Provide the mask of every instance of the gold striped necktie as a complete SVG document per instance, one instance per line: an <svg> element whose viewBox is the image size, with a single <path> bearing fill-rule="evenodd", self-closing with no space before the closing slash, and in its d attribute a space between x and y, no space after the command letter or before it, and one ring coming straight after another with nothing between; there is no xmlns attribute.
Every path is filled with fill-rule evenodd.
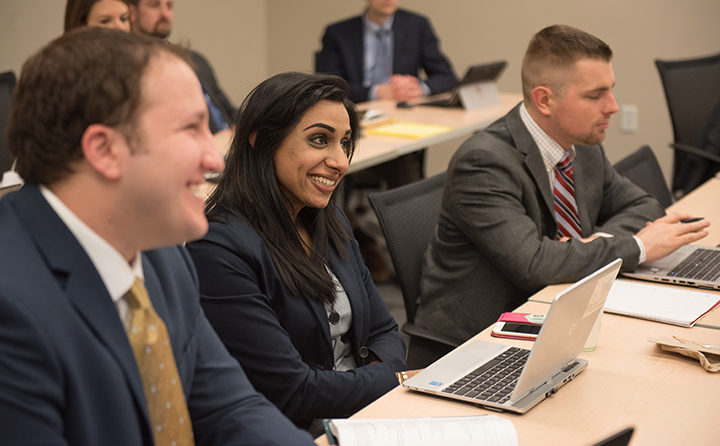
<svg viewBox="0 0 720 446"><path fill-rule="evenodd" d="M194 446L192 426L179 375L165 324L155 311L151 303L146 289L140 279L136 278L131 290L125 296L130 309L130 322L128 336L142 380L154 437L156 445L181 446Z"/></svg>

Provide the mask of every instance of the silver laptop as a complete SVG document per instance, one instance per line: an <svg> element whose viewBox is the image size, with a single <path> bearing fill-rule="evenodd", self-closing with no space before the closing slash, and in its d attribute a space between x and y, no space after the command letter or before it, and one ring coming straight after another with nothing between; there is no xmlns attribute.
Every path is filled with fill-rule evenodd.
<svg viewBox="0 0 720 446"><path fill-rule="evenodd" d="M687 245L658 261L644 263L638 266L634 272L623 272L624 276L645 280L649 280L695 287L720 290L720 248L694 245Z"/></svg>
<svg viewBox="0 0 720 446"><path fill-rule="evenodd" d="M621 258L616 260L568 288L556 296L532 350L523 349L484 341L475 341L464 344L403 383L408 389L473 403L489 409L524 413L568 383L587 367L588 361L578 358L596 320L602 311L605 301L622 264Z"/></svg>
<svg viewBox="0 0 720 446"><path fill-rule="evenodd" d="M450 107L462 107L459 91L461 87L481 82L493 81L497 80L507 64L506 60L497 62L479 65L475 65L470 67L461 81L453 90L450 98L442 99L426 102L419 103L416 105L427 106Z"/></svg>

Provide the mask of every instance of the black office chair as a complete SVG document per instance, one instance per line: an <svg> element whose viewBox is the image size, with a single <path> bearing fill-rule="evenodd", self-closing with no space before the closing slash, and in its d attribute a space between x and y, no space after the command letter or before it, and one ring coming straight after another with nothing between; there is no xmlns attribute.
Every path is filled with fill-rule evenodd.
<svg viewBox="0 0 720 446"><path fill-rule="evenodd" d="M430 242L439 218L444 182L446 174L444 173L387 191L370 194L368 198L377 216L385 237L402 292L408 322L402 326L402 331L412 337L419 337L453 347L460 345L462 341L415 326L414 323L418 300L420 296L420 281L424 255Z"/></svg>
<svg viewBox="0 0 720 446"><path fill-rule="evenodd" d="M652 150L648 145L644 145L636 151L614 165L615 170L641 188L655 197L662 206L666 208L672 204L674 200L666 183L660 166Z"/></svg>
<svg viewBox="0 0 720 446"><path fill-rule="evenodd" d="M709 119L715 114L715 120L720 120L720 54L713 56L689 60L673 61L655 60L663 84L673 128L674 142L671 146L675 149L672 185L673 192L678 191L682 194L686 194L704 182L720 169L720 163L704 155L709 152L717 158L720 154L720 145L714 148L707 146L707 133L716 123Z"/></svg>
<svg viewBox="0 0 720 446"><path fill-rule="evenodd" d="M12 98L16 82L15 74L11 71L0 73L0 179L3 172L10 170L14 161L14 157L9 150L6 133L10 118Z"/></svg>

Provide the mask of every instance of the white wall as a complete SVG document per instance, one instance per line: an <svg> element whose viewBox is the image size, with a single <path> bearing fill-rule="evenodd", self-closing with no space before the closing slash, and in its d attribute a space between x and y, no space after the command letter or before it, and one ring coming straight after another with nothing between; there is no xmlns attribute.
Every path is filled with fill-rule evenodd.
<svg viewBox="0 0 720 446"><path fill-rule="evenodd" d="M611 124L606 142L609 158L614 162L646 143L651 145L660 159L666 178L671 176L672 152L666 148L672 137L670 121L659 77L653 63L655 59L693 58L720 52L720 0L607 0L598 3L579 0L522 1L518 0L401 0L401 5L431 18L444 50L460 77L471 64L501 59L510 63L500 82L501 90L520 92L519 72L521 59L530 36L541 28L558 22L581 28L605 40L615 51L614 66L617 82L614 92L619 103L637 105L639 110L639 130L637 134L620 134L617 116ZM188 41L211 61L222 86L238 105L252 87L268 76L287 70L311 71L313 67L313 54L318 48L326 24L360 13L366 3L362 0L176 0L176 19L171 41ZM62 32L65 0L0 0L0 72L11 68L17 72L27 57ZM434 169L443 169L444 159Z"/></svg>
<svg viewBox="0 0 720 446"><path fill-rule="evenodd" d="M255 85L267 77L268 65L266 0L175 0L175 21L170 41L187 43L205 55L215 69L221 85L237 105ZM0 0L0 72L12 70L19 74L22 64L28 57L53 39L62 34L66 0Z"/></svg>
<svg viewBox="0 0 720 446"><path fill-rule="evenodd" d="M614 66L617 82L614 92L618 103L638 105L639 112L639 130L637 134L620 134L618 116L612 121L605 144L610 160L616 162L643 144L650 144L659 158L667 179L672 174L672 151L666 147L672 139L671 124L660 80L654 65L654 59L692 58L720 52L720 26L716 23L720 13L720 0L606 0L602 2L571 0L522 1L516 0L401 0L401 6L430 17L445 52L452 62L459 77L472 64L503 59L508 61L509 65L499 83L501 90L520 93L520 68L522 57L531 35L548 25L561 23L577 27L593 34L607 42L614 50ZM268 0L270 7L269 25L270 75L281 71L311 69L312 53L321 47L320 42L325 24L360 13L366 5L364 1L315 0L311 1L283 0Z"/></svg>

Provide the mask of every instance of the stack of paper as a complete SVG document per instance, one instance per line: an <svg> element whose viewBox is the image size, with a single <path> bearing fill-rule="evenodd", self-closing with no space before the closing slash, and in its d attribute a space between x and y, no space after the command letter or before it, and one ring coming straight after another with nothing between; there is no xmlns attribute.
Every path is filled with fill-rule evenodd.
<svg viewBox="0 0 720 446"><path fill-rule="evenodd" d="M511 421L494 415L484 415L480 416L425 418L395 419L333 419L329 424L333 435L338 439L341 446L401 446L405 445L420 446L473 446L477 445L500 446L518 446L517 434Z"/></svg>
<svg viewBox="0 0 720 446"><path fill-rule="evenodd" d="M720 294L711 294L675 286L660 286L636 281L616 280L613 285L607 299L604 310L608 312L687 327L693 326L697 320L720 303Z"/></svg>

